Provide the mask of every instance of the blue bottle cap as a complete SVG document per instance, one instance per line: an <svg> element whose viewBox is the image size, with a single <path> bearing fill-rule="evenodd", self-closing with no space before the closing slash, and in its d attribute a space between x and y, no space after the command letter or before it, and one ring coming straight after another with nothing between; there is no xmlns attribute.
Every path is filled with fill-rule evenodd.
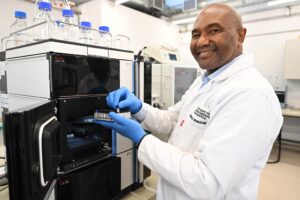
<svg viewBox="0 0 300 200"><path fill-rule="evenodd" d="M109 32L109 26L99 26L99 31L105 32Z"/></svg>
<svg viewBox="0 0 300 200"><path fill-rule="evenodd" d="M91 28L91 22L87 21L81 21L80 24L81 26L87 28Z"/></svg>
<svg viewBox="0 0 300 200"><path fill-rule="evenodd" d="M73 10L67 9L63 9L62 12L62 16L65 17L73 17L74 15L72 14L74 14Z"/></svg>
<svg viewBox="0 0 300 200"><path fill-rule="evenodd" d="M15 18L24 19L26 19L26 13L22 11L15 11Z"/></svg>
<svg viewBox="0 0 300 200"><path fill-rule="evenodd" d="M51 11L51 4L47 2L39 2L38 6L39 5L38 9L39 7L40 10Z"/></svg>

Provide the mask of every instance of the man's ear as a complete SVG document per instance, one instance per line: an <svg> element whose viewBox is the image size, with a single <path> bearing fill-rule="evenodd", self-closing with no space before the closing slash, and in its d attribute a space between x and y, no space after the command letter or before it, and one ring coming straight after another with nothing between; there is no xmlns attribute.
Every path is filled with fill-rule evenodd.
<svg viewBox="0 0 300 200"><path fill-rule="evenodd" d="M239 38L238 36L238 38L239 42L243 43L244 40L246 35L247 29L245 28L241 28L238 33Z"/></svg>

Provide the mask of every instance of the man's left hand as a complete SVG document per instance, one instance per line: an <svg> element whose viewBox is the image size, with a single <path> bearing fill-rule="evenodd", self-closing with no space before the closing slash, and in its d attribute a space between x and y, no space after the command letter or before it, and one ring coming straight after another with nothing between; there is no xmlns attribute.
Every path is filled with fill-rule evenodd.
<svg viewBox="0 0 300 200"><path fill-rule="evenodd" d="M125 137L126 137L132 140L134 143L139 144L142 139L146 134L145 132L139 123L131 119L128 119L121 116L114 112L110 112L109 115L113 120L112 122L101 120L95 120L95 124L99 124L107 128L111 128Z"/></svg>

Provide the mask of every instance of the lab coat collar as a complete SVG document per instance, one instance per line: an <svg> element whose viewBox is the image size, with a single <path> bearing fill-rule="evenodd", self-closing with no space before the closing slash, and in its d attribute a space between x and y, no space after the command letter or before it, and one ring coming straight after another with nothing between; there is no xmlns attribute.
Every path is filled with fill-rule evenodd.
<svg viewBox="0 0 300 200"><path fill-rule="evenodd" d="M253 55L247 54L243 54L239 56L236 61L231 64L231 66L230 66L225 70L218 76L214 79L213 80L214 82L219 81L221 81L230 77L234 74L235 74L245 69L250 67L254 67L254 59Z"/></svg>
<svg viewBox="0 0 300 200"><path fill-rule="evenodd" d="M247 54L243 54L238 57L237 57L235 61L230 64L222 73L215 77L211 80L204 86L200 89L200 93L204 93L210 91L211 85L215 82L222 81L230 77L234 74L239 72L240 71L250 67L253 67L254 65L254 59L253 55ZM203 80L203 77L200 78Z"/></svg>

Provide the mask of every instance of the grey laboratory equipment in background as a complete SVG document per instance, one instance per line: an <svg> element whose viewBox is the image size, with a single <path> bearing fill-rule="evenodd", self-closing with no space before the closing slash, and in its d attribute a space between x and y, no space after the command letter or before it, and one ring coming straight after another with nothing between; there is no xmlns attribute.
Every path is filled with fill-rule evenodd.
<svg viewBox="0 0 300 200"><path fill-rule="evenodd" d="M182 63L180 56L176 51L172 51L161 48L148 46L144 48L141 52L139 56L136 56L136 70L138 75L136 79L138 83L136 91L137 91L141 99L150 104L154 106L162 109L166 109L171 106L180 101L182 96L189 87L200 73L199 68Z"/></svg>

